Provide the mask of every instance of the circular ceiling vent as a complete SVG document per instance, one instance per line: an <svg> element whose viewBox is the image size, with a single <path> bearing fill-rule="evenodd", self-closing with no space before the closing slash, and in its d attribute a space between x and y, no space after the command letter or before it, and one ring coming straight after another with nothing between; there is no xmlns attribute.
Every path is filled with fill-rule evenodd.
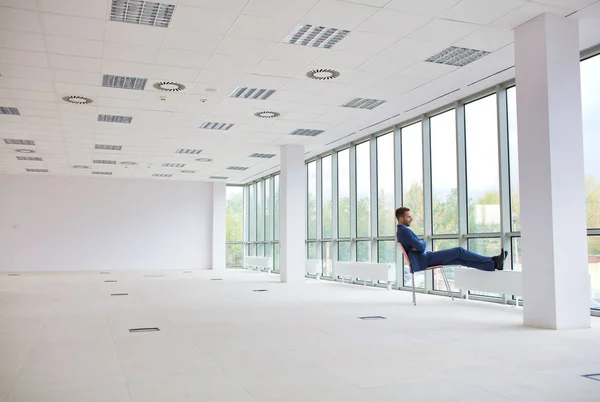
<svg viewBox="0 0 600 402"><path fill-rule="evenodd" d="M30 149L15 149L16 152L21 153L25 153L27 154L31 153L35 153L35 151Z"/></svg>
<svg viewBox="0 0 600 402"><path fill-rule="evenodd" d="M195 173L195 171L191 170L182 170L181 173Z"/></svg>
<svg viewBox="0 0 600 402"><path fill-rule="evenodd" d="M81 96L77 96L76 95L72 96L66 96L62 98L65 101L69 103L78 104L89 104L93 103L93 100L89 98Z"/></svg>
<svg viewBox="0 0 600 402"><path fill-rule="evenodd" d="M182 91L186 88L185 85L179 83L167 81L162 81L164 82L158 82L153 85L154 88L161 91L173 92L177 92Z"/></svg>
<svg viewBox="0 0 600 402"><path fill-rule="evenodd" d="M128 161L124 161L119 163L123 165L130 166L137 165L137 163L136 162Z"/></svg>
<svg viewBox="0 0 600 402"><path fill-rule="evenodd" d="M89 166L83 165L74 165L73 168L78 169L89 169Z"/></svg>
<svg viewBox="0 0 600 402"><path fill-rule="evenodd" d="M306 73L306 77L317 80L327 80L334 79L340 76L340 72L330 69L316 69Z"/></svg>
<svg viewBox="0 0 600 402"><path fill-rule="evenodd" d="M261 111L254 114L256 117L269 119L271 118L275 118L280 116L280 113L272 111Z"/></svg>

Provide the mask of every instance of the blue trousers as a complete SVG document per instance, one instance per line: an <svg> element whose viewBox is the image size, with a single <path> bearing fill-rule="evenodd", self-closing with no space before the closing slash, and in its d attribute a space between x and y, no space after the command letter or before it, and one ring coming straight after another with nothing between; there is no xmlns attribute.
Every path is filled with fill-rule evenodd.
<svg viewBox="0 0 600 402"><path fill-rule="evenodd" d="M457 247L449 249L433 252L426 253L428 261L428 266L443 265L460 265L486 271L495 271L495 263L491 257L483 256L469 251L461 247Z"/></svg>

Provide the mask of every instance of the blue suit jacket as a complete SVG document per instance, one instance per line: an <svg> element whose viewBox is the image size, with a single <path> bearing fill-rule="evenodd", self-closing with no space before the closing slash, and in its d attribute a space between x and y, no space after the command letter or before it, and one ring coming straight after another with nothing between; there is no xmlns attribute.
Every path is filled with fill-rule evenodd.
<svg viewBox="0 0 600 402"><path fill-rule="evenodd" d="M424 271L428 266L428 261L426 249L426 242L418 238L411 229L404 225L397 225L397 241L402 245L408 256L413 272ZM412 251L413 247L418 251Z"/></svg>

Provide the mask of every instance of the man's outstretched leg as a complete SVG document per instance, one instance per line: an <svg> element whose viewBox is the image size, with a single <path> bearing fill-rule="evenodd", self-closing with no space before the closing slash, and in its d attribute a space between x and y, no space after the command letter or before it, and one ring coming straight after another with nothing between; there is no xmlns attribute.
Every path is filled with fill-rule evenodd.
<svg viewBox="0 0 600 402"><path fill-rule="evenodd" d="M457 247L455 248L428 253L428 266L441 265L460 265L486 271L502 270L504 261L507 254L503 249L500 255L492 257L483 256L469 251L461 247Z"/></svg>

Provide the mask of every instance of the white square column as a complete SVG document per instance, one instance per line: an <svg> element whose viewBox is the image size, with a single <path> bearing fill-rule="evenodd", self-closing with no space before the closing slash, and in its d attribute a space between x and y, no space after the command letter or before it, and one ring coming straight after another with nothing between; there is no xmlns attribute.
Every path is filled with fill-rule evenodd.
<svg viewBox="0 0 600 402"><path fill-rule="evenodd" d="M212 236L213 240L212 247L212 270L224 270L226 267L226 184L223 182L213 182L213 209Z"/></svg>
<svg viewBox="0 0 600 402"><path fill-rule="evenodd" d="M578 24L577 20L546 14L533 19L515 30L515 54L519 160L520 212L523 256L523 275L524 325L550 329L590 328L590 283L588 275L582 118Z"/></svg>
<svg viewBox="0 0 600 402"><path fill-rule="evenodd" d="M288 283L305 282L305 249L306 205L306 169L304 161L304 145L286 145L281 147L281 162L280 183L280 268L281 282Z"/></svg>

